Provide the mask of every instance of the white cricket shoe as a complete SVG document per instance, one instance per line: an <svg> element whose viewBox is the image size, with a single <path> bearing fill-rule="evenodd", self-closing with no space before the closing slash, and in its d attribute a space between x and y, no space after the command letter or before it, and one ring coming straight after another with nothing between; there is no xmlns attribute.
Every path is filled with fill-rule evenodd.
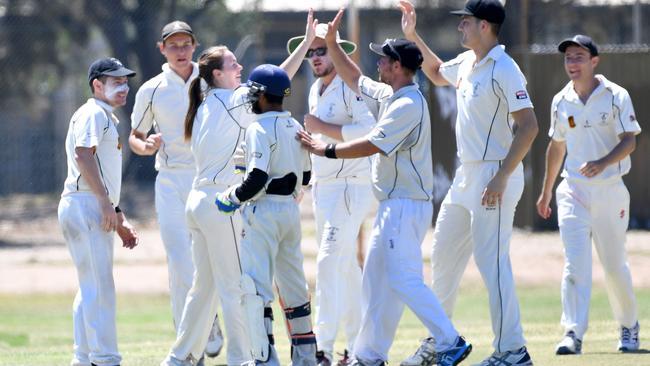
<svg viewBox="0 0 650 366"><path fill-rule="evenodd" d="M640 326L638 322L631 328L621 327L621 333L620 338L618 344L618 350L621 352L631 352L638 351L640 347L639 334Z"/></svg>
<svg viewBox="0 0 650 366"><path fill-rule="evenodd" d="M557 344L556 351L556 355L568 355L581 354L582 342L581 340L577 338L574 331L569 331L561 341Z"/></svg>
<svg viewBox="0 0 650 366"><path fill-rule="evenodd" d="M432 336L422 340L420 347L415 351L415 353L406 359L401 362L400 366L431 366L435 363L436 359L435 344L435 340Z"/></svg>
<svg viewBox="0 0 650 366"><path fill-rule="evenodd" d="M480 363L472 366L534 366L530 356L527 351L526 347L523 347L517 350L502 352L495 352L489 357Z"/></svg>
<svg viewBox="0 0 650 366"><path fill-rule="evenodd" d="M204 350L205 355L211 358L217 357L220 353L223 347L224 341L223 337L222 332L219 325L218 318L215 318L206 346L205 351Z"/></svg>

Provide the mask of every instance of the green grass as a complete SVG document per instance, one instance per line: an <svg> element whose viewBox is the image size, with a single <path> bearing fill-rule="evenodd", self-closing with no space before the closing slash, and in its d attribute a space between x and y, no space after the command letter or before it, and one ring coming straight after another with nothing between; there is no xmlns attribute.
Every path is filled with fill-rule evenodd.
<svg viewBox="0 0 650 366"><path fill-rule="evenodd" d="M618 365L650 365L650 355L646 352L634 354L618 354L615 349L618 335L617 324L613 321L605 293L600 287L594 289L591 311L590 329L584 340L584 355L559 357L553 354L555 345L563 333L558 323L560 313L559 289L552 287L518 289L521 304L523 324L528 342L528 346L536 365ZM72 335L71 312L73 295L6 295L0 295L0 365L68 365L72 350ZM120 350L124 359L123 366L148 365L157 365L164 357L174 339L167 296L143 295L118 295L118 333ZM464 288L461 292L454 317L455 325L474 346L474 351L463 365L478 362L490 353L492 337L485 289L479 288ZM390 353L390 363L396 365L417 347L426 332L412 313L406 310ZM650 322L650 289L636 290L642 327ZM283 364L288 364L288 348L282 321L276 321L276 338L279 344L279 352ZM215 360L209 360L207 365L224 364L226 359L222 354ZM344 343L340 339L337 345L341 349ZM276 316L281 313L276 309Z"/></svg>

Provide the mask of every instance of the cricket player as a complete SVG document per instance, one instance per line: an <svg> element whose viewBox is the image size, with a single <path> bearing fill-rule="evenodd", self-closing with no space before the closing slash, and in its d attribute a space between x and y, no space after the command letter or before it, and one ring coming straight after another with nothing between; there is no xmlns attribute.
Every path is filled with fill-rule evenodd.
<svg viewBox="0 0 650 366"><path fill-rule="evenodd" d="M331 366L333 359L334 345L339 325L343 325L346 335L347 345L338 364L345 365L349 359L348 350L352 351L361 320L361 269L357 260L357 238L364 220L373 202L370 174L370 158L334 160L312 155L313 181L312 187L313 207L316 224L316 236L319 246L317 259L315 331L319 350L317 354L319 366ZM375 126L375 120L360 96L350 89L338 75L328 54L324 38L327 31L327 24L323 23L316 26L316 37L307 51L306 57L317 80L312 84L309 94L309 113L304 116L305 129L324 141L330 143L347 141L364 136ZM348 55L356 50L356 44L340 38L337 32L337 42ZM305 36L290 38L287 44L287 51L291 54Z"/></svg>
<svg viewBox="0 0 650 366"><path fill-rule="evenodd" d="M509 255L509 248L515 209L523 191L524 179L522 160L527 153L538 131L537 122L526 87L526 79L515 62L498 42L498 34L505 17L504 7L499 0L469 0L463 9L451 13L461 17L458 29L462 34L461 44L469 50L444 63L426 45L415 30L416 16L412 3L400 0L402 12L402 28L406 38L415 42L422 51L424 58L423 71L436 86L453 85L456 89L458 111L455 130L460 166L457 170L452 184L440 208L435 227L432 258L433 272L433 287L447 314L451 316L461 278L472 253L488 291L495 352L478 365L483 366L533 365L525 344ZM403 362L402 366L430 365L426 360L438 337L427 338L413 356Z"/></svg>
<svg viewBox="0 0 650 366"><path fill-rule="evenodd" d="M381 82L376 82L361 74L360 70L336 42L336 33L343 15L342 9L330 24L325 39L330 57L338 74L352 90L361 95L377 121L375 128L364 137L341 143L325 143L304 132L299 133L300 142L312 153L332 159L343 158L356 158L373 155L372 173L374 194L380 202L362 275L363 297L362 324L355 343L352 365L384 365L405 305L409 307L436 338L434 362L440 365L458 365L471 351L471 345L460 336L444 312L433 292L424 284L422 270L421 243L432 219L433 209L432 201L433 178L429 111L426 100L412 80L422 61L422 55L415 43L402 39L388 39L382 44L370 43L370 49L381 56L377 63Z"/></svg>
<svg viewBox="0 0 650 366"><path fill-rule="evenodd" d="M189 102L188 92L190 84L199 74L198 65L191 60L197 42L191 27L187 23L180 21L173 21L163 27L158 47L167 62L162 65L162 72L142 85L137 93L131 119L132 130L129 139L129 144L135 153L141 155L156 155L155 167L158 172L155 185L155 204L161 236L167 255L170 296L174 326L178 330L187 294L191 287L194 268L191 251L191 237L185 218L185 207L195 173L195 165L189 143L184 140L183 124ZM209 320L212 326L205 352L208 357L216 357L220 352L224 342L217 318ZM153 127L154 133L148 134Z"/></svg>
<svg viewBox="0 0 650 366"><path fill-rule="evenodd" d="M253 112L257 115L257 120L247 128L245 140L246 178L241 184L234 185L217 195L216 204L222 213L233 214L242 204L243 232L241 247L242 275L241 284L243 293L242 304L249 323L249 336L256 364L279 365L272 329L273 280L277 283L279 296L287 321L291 339L292 365L301 366L316 366L316 338L312 331L310 303L303 267L303 258L300 245L301 241L300 214L296 198L302 185L308 185L311 175L311 164L308 152L303 149L295 137L302 126L283 109L283 99L290 94L290 79L286 72L278 66L265 64L255 68L251 73L247 84Z"/></svg>
<svg viewBox="0 0 650 366"><path fill-rule="evenodd" d="M641 132L629 94L624 88L595 73L600 59L597 46L589 36L577 35L560 43L558 49L564 56L564 67L570 81L554 98L551 107L550 141L547 149L545 174L542 191L537 202L537 213L547 220L551 214L552 188L566 156L561 176L564 178L556 189L560 233L565 249L565 265L562 283L562 315L561 322L566 334L556 348L557 355L580 354L584 335L588 327L588 318L592 279L592 239L605 272L606 286L614 317L620 327L618 350L622 352L637 351L640 345L637 306L625 250L625 236L628 225L630 196L621 177L630 171L631 164L629 155L635 150L637 134Z"/></svg>
<svg viewBox="0 0 650 366"><path fill-rule="evenodd" d="M117 129L118 120L114 113L115 109L125 105L128 92L128 78L134 76L135 72L127 68L116 58L104 58L96 61L89 67L88 76L92 97L74 113L70 122L65 144L67 160L67 176L58 209L58 219L78 275L79 287L73 306L74 354L71 366L110 365L119 365L122 359L117 347L115 290L113 276L113 245L114 231L118 234L125 248L133 249L138 243L138 235L119 208L122 172L122 147Z"/></svg>

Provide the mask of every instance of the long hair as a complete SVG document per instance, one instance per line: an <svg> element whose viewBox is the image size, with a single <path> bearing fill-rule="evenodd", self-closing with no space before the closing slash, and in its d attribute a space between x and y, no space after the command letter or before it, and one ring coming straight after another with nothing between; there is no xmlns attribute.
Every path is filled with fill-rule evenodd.
<svg viewBox="0 0 650 366"><path fill-rule="evenodd" d="M203 100L204 96L201 90L201 80L205 80L209 87L215 87L213 76L213 70L217 69L221 70L223 66L223 61L224 55L228 48L222 45L218 45L209 48L202 52L198 60L199 76L191 82L189 90L189 104L184 123L184 135L186 142L191 139L194 120L196 116L198 108Z"/></svg>

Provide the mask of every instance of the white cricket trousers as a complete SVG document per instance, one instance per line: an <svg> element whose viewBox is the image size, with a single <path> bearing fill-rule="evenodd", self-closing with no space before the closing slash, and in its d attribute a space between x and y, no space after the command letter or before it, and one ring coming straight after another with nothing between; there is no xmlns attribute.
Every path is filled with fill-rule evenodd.
<svg viewBox="0 0 650 366"><path fill-rule="evenodd" d="M187 205L187 223L192 236L192 252L195 268L192 287L188 293L177 335L177 339L169 353L177 359L186 360L190 354L197 361L203 354L217 309L219 298L221 301L227 344L227 365L238 365L251 360L244 315L240 302L242 294L239 284L241 273L238 239L241 232L241 219L239 213L229 216L220 213L214 202L217 193L227 189L227 185L210 185L193 189L189 195Z"/></svg>
<svg viewBox="0 0 650 366"><path fill-rule="evenodd" d="M192 285L194 266L192 259L192 247L190 234L186 221L185 209L188 196L196 173L195 169L163 169L158 172L155 184L155 203L161 238L166 252L168 268L169 285L172 314L176 331L180 323L187 294Z"/></svg>
<svg viewBox="0 0 650 366"><path fill-rule="evenodd" d="M572 330L576 333L577 338L582 339L588 327L588 317L592 283L592 238L605 274L605 282L610 304L615 318L620 325L630 328L637 323L637 306L625 249L625 235L628 225L630 195L621 179L606 184L590 184L564 179L556 189L560 233L565 249L565 264L561 290L563 310L561 323L567 331Z"/></svg>
<svg viewBox="0 0 650 366"><path fill-rule="evenodd" d="M343 324L347 341L347 349L352 351L361 320L361 269L357 261L357 238L363 222L371 208L374 197L370 183L356 183L351 179L342 178L315 182L312 191L314 212L316 224L316 236L319 247L317 259L317 271L315 301L315 327L318 349L332 356L339 325Z"/></svg>
<svg viewBox="0 0 650 366"><path fill-rule="evenodd" d="M101 227L102 214L98 201L92 193L81 192L68 195L62 197L58 207L58 217L61 228L77 272L79 288L74 300L73 311L74 355L71 366L88 366L92 363L99 365L119 365L122 359L118 351L116 329L116 299L113 275L113 245L114 231L106 232Z"/></svg>
<svg viewBox="0 0 650 366"><path fill-rule="evenodd" d="M405 304L411 309L436 340L436 351L447 349L455 344L458 334L451 322L445 314L438 300L430 288L425 285L423 278L423 267L421 245L427 230L431 224L433 209L431 201L404 199L388 199L380 202L369 245L362 275L363 294L362 325L355 344L354 355L364 363L373 364L378 361L387 361L389 348L392 344Z"/></svg>
<svg viewBox="0 0 650 366"><path fill-rule="evenodd" d="M501 166L499 161L485 161L487 162L465 163L458 168L452 184L441 206L435 226L432 257L433 277L433 288L447 314L451 317L461 279L472 253L488 292L493 334L493 347L498 352L516 350L526 345L521 324L519 307L509 254L510 243L516 206L522 194L524 185L523 167L520 163L508 180L501 205L491 208L481 205L481 197L485 188Z"/></svg>

